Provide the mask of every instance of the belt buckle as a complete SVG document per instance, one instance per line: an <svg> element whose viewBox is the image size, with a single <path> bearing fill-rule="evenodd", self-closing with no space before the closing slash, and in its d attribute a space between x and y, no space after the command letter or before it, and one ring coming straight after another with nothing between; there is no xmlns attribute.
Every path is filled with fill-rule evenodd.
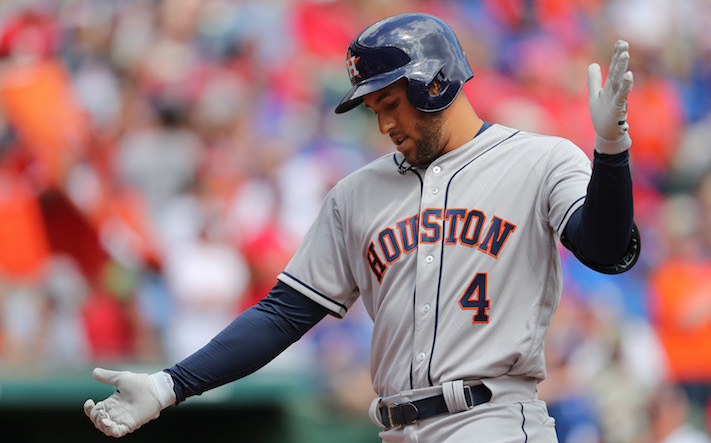
<svg viewBox="0 0 711 443"><path fill-rule="evenodd" d="M474 406L474 397L472 391L471 386L467 385L464 386L465 396L465 401L467 404L467 409L472 409ZM469 400L468 402L466 396L467 392L469 395Z"/></svg>
<svg viewBox="0 0 711 443"><path fill-rule="evenodd" d="M392 412L392 407L396 407L401 405L398 403L391 403L387 406L389 425L390 423L390 429L398 429L403 427L404 425L405 424L401 423L396 426L394 424Z"/></svg>
<svg viewBox="0 0 711 443"><path fill-rule="evenodd" d="M419 410L413 402L397 403L396 402L388 405L387 407L389 424L391 429L398 429L402 427L417 422ZM394 415L398 417L399 424L395 425L394 422ZM392 409L399 408L394 414Z"/></svg>

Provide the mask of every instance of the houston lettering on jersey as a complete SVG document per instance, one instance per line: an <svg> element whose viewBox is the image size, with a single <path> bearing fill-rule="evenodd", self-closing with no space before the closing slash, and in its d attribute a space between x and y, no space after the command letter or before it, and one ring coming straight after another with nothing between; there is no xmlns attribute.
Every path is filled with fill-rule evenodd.
<svg viewBox="0 0 711 443"><path fill-rule="evenodd" d="M398 260L402 255L415 249L419 243L435 243L441 241L443 235L445 244L452 245L459 244L470 247L487 254L494 258L498 257L510 234L515 231L517 226L497 216L492 217L483 236L486 219L485 213L476 209L452 208L445 211L440 208L425 209L421 214L416 214L380 231L377 239L368 245L367 258L370 268L380 283L390 264Z"/></svg>

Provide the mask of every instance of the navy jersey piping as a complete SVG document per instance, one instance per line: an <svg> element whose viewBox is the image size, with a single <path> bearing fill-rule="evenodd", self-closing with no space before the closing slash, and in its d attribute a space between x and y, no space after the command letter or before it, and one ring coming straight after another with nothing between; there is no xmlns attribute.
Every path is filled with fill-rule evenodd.
<svg viewBox="0 0 711 443"><path fill-rule="evenodd" d="M440 297L443 267L444 248L446 236L442 234L440 256L440 266L437 287L434 330L432 344L429 361L427 375L430 386L433 386L431 374L431 370L436 342L436 338L438 326ZM448 203L449 191L453 180L457 175L460 172L482 156L518 134L521 131L517 131L496 143L466 163L459 169L452 174L447 184L444 203L443 216L446 212ZM442 217L442 233L446 232L446 217Z"/></svg>
<svg viewBox="0 0 711 443"><path fill-rule="evenodd" d="M342 308L343 308L346 313L348 312L348 308L344 304L340 303L317 290L291 274L287 272L283 271L282 273L288 276L292 279L296 281L316 294Z"/></svg>
<svg viewBox="0 0 711 443"><path fill-rule="evenodd" d="M528 439L528 436L526 431L525 430L525 424L526 420L524 412L524 407L523 403L519 403L521 407L521 411L522 421L521 428L524 435L524 443L527 443Z"/></svg>
<svg viewBox="0 0 711 443"><path fill-rule="evenodd" d="M413 375L414 365L413 356L411 352L410 370L409 375L410 389L414 389ZM413 320L412 324L415 325L416 315L416 302L415 304L416 296L416 287L413 292L413 296L412 313ZM413 338L415 333L414 329L414 325L413 328Z"/></svg>
<svg viewBox="0 0 711 443"><path fill-rule="evenodd" d="M556 230L557 231L559 231L562 226L563 223L566 219L572 208L581 200L586 198L586 196L582 196L573 202L566 211L561 221Z"/></svg>
<svg viewBox="0 0 711 443"><path fill-rule="evenodd" d="M412 306L413 321L412 322L412 329L413 341L415 334L415 326L416 306L417 286L415 283L415 287L413 291ZM410 388L414 390L413 366L414 364L412 352L411 351L410 372ZM424 183L421 175L413 168L408 169L417 176L420 182L420 190L421 194L420 199L421 201L423 191ZM418 248L419 246L419 239L418 241ZM418 227L418 233L419 231L419 225Z"/></svg>

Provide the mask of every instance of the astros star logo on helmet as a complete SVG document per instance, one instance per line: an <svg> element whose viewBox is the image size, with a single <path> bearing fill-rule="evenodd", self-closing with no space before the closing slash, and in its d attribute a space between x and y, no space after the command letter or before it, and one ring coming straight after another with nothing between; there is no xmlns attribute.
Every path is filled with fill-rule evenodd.
<svg viewBox="0 0 711 443"><path fill-rule="evenodd" d="M351 82L356 77L361 76L357 68L357 64L360 58L361 57L356 57L352 55L350 49L347 54L347 67Z"/></svg>

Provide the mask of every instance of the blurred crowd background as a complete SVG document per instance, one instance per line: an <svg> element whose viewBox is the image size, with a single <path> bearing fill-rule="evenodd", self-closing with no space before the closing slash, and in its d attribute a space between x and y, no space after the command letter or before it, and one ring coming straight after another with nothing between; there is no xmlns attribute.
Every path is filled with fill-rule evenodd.
<svg viewBox="0 0 711 443"><path fill-rule="evenodd" d="M446 20L458 34L476 75L464 90L483 119L521 129L566 137L592 156L594 134L587 110L586 67L596 61L606 69L615 39L629 40L635 82L629 101L636 222L642 235L642 257L630 273L608 277L586 269L563 249L564 293L547 341L549 377L539 388L558 424L560 442L647 442L692 443L709 441L711 377L711 32L710 0L389 0L50 0L0 1L0 368L4 373L51 368L84 370L92 365L173 364L204 344L239 313L266 295L306 231L328 189L343 176L393 148L362 108L340 117L332 111L349 86L345 69L345 49L360 29L385 16L408 11L429 12ZM284 356L290 364L321 373L324 385L343 408L364 415L372 395L368 379L370 319L358 308L342 320L326 319Z"/></svg>

